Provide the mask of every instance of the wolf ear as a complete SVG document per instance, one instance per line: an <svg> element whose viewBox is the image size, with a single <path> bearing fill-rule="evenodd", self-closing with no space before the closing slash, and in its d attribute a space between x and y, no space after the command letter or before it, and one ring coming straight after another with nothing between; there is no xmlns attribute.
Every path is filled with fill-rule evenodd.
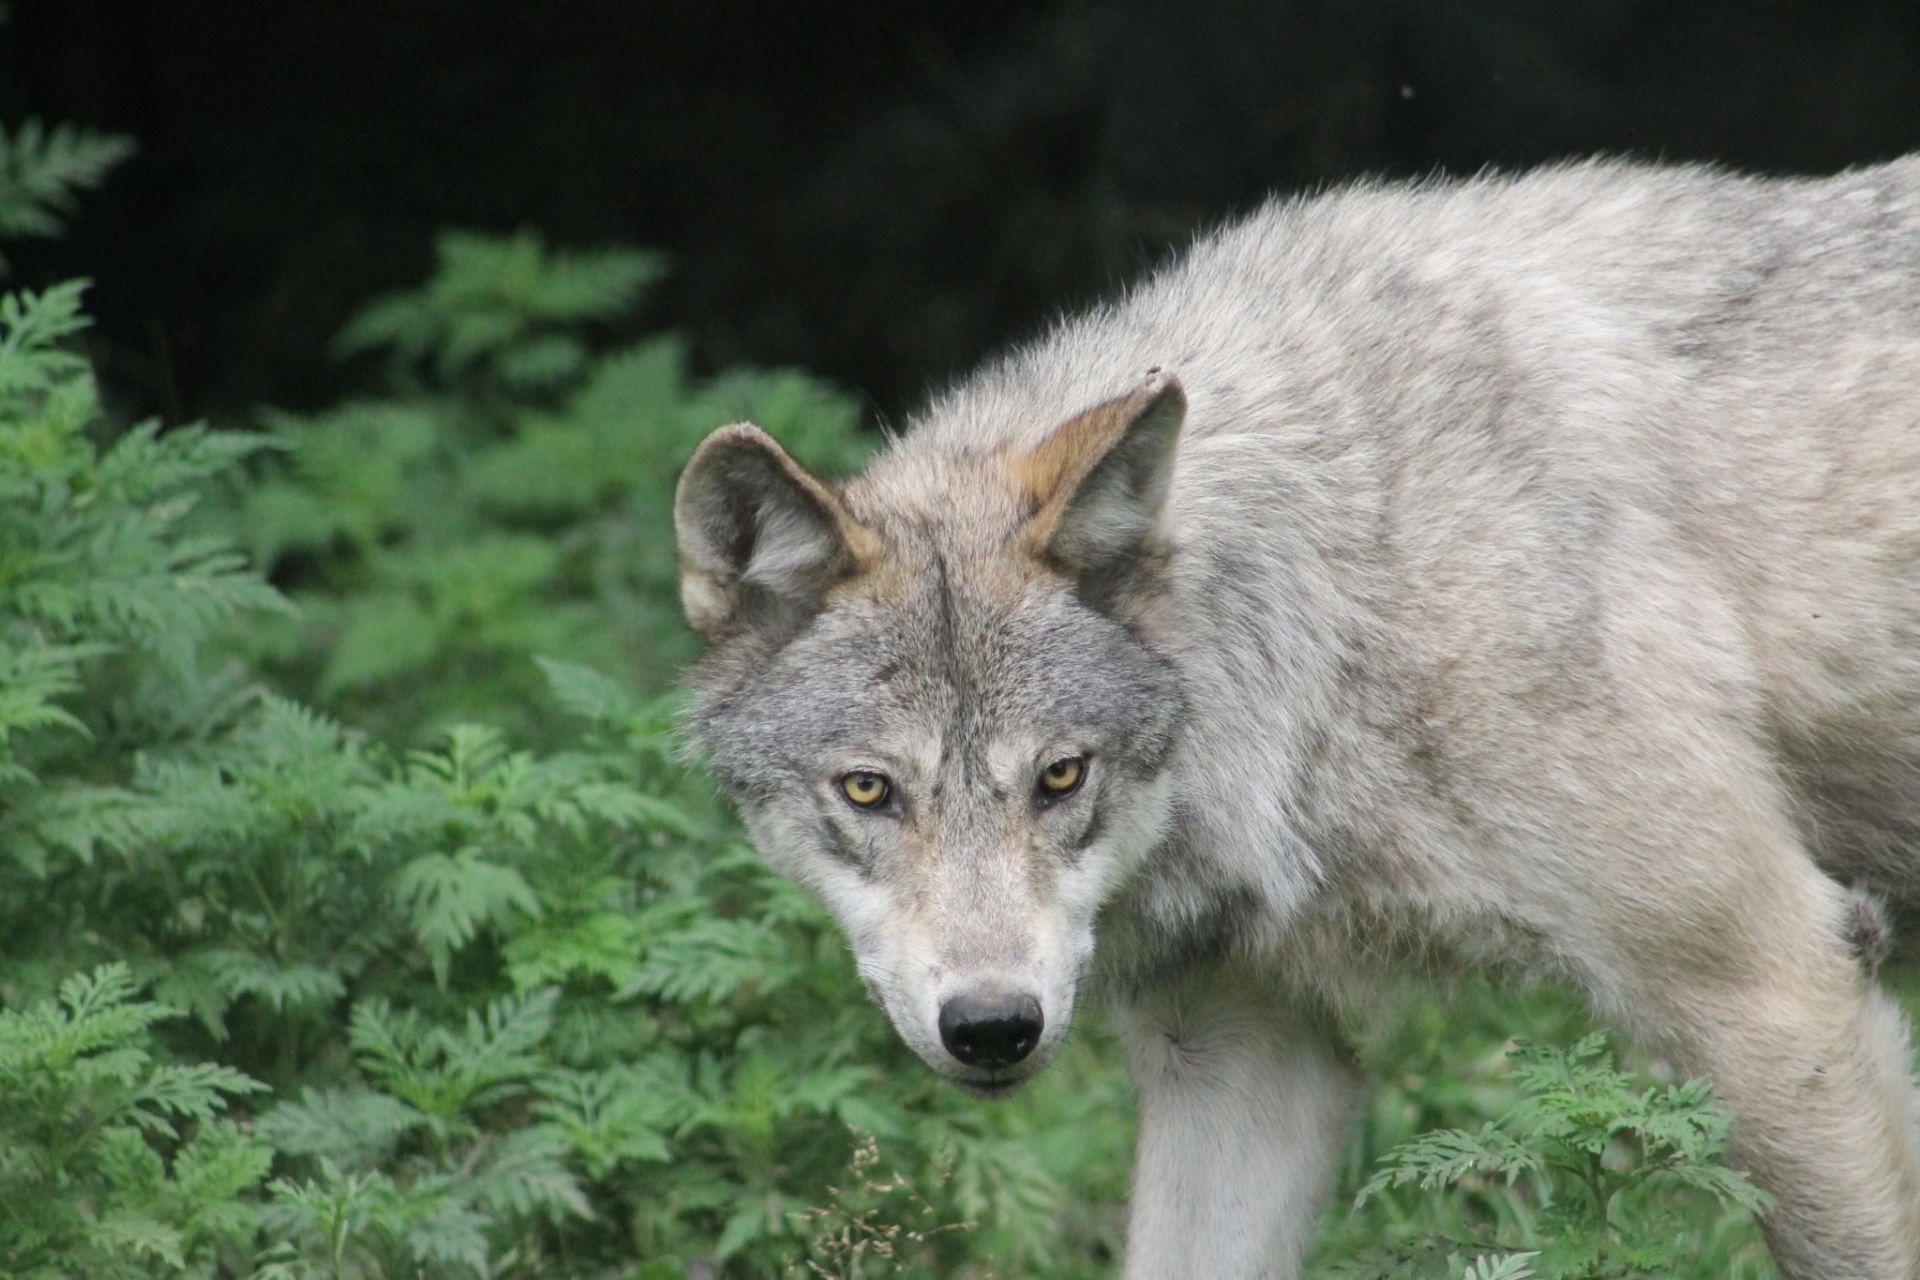
<svg viewBox="0 0 1920 1280"><path fill-rule="evenodd" d="M734 424L717 429L695 450L678 483L674 505L683 609L691 628L710 641L749 625L812 612L827 589L867 559L874 535L854 521L835 492L795 462L768 434L749 424Z"/></svg>
<svg viewBox="0 0 1920 1280"><path fill-rule="evenodd" d="M1111 581L1165 548L1162 518L1187 401L1176 378L1157 372L1136 391L1101 404L1066 421L1016 465L1017 474L1037 509L1028 532L1040 557L1083 582Z"/></svg>

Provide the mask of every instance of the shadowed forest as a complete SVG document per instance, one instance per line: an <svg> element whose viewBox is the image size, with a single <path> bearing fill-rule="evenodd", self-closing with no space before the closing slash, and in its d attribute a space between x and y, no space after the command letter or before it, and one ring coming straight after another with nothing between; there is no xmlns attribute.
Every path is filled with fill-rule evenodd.
<svg viewBox="0 0 1920 1280"><path fill-rule="evenodd" d="M1894 0L1776 3L1723 0L987 0L944 6L575 3L16 0L0 31L0 982L0 1275L28 1277L536 1278L1113 1276L1119 1264L1132 1133L1130 1085L1095 1016L1041 1082L1006 1104L976 1104L939 1082L893 1037L821 910L763 867L674 734L676 674L695 653L675 605L670 496L678 467L713 425L750 417L823 472L849 472L936 387L1060 313L1111 292L1235 210L1362 176L1463 174L1601 153L1783 173L1825 173L1920 146L1920 7ZM1478 983L1406 995L1351 1029L1377 1084L1352 1131L1312 1264L1314 1276L1768 1278L1755 1191L1719 1160L1728 1117L1706 1090L1598 1029L1564 993Z"/></svg>

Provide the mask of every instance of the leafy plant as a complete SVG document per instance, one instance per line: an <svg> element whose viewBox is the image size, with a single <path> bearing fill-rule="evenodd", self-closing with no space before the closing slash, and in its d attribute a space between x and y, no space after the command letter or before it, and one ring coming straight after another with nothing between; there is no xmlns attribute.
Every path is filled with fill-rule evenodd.
<svg viewBox="0 0 1920 1280"><path fill-rule="evenodd" d="M1524 1242L1427 1236L1383 1251L1389 1265L1372 1274L1400 1274L1411 1261L1464 1248L1494 1251L1528 1245L1525 1265L1543 1276L1578 1280L1670 1274L1690 1219L1700 1216L1685 1192L1706 1193L1723 1206L1759 1214L1768 1204L1766 1196L1720 1160L1731 1117L1703 1079L1659 1088L1638 1088L1632 1076L1615 1070L1598 1032L1565 1049L1522 1042L1510 1054L1514 1079L1525 1095L1518 1105L1476 1130L1433 1130L1391 1149L1357 1195L1359 1205L1392 1188L1448 1189L1471 1184L1484 1191L1503 1180L1508 1194L1530 1198Z"/></svg>
<svg viewBox="0 0 1920 1280"><path fill-rule="evenodd" d="M375 999L356 1008L349 1035L362 1069L375 1087L304 1093L300 1101L281 1104L257 1128L285 1156L314 1165L314 1175L274 1181L266 1227L281 1242L267 1252L266 1277L311 1275L318 1256L330 1275L486 1276L523 1233L514 1230L533 1218L587 1217L587 1198L564 1162L565 1144L544 1125L500 1129L486 1120L532 1094L533 1081L548 1069L540 1048L550 1032L554 992L497 1000L456 1028L440 1027Z"/></svg>
<svg viewBox="0 0 1920 1280"><path fill-rule="evenodd" d="M63 232L64 217L73 211L79 190L99 185L109 171L133 152L131 139L65 124L49 127L30 119L12 130L0 126L0 238L53 237Z"/></svg>
<svg viewBox="0 0 1920 1280"><path fill-rule="evenodd" d="M263 1087L233 1070L213 1064L167 1064L155 1061L147 1033L152 1024L178 1015L176 1010L134 999L136 987L124 966L107 966L63 982L58 998L0 1013L0 1270L22 1280L148 1276L157 1271L209 1276L222 1249L247 1242L255 1225L254 1209L241 1196L262 1180L270 1158L268 1146L218 1118L231 1100Z"/></svg>
<svg viewBox="0 0 1920 1280"><path fill-rule="evenodd" d="M1489 1257L1483 1256L1464 1266L1460 1271L1461 1280L1528 1280L1538 1274L1532 1270L1531 1262L1535 1255L1530 1252Z"/></svg>
<svg viewBox="0 0 1920 1280"><path fill-rule="evenodd" d="M15 954L32 950L29 940L74 937L93 857L99 850L129 852L145 835L136 801L115 761L121 734L151 731L162 741L213 700L219 682L200 669L196 646L212 628L239 610L279 606L279 596L248 572L223 540L186 534L181 525L200 483L261 445L257 438L184 430L161 435L152 423L136 428L103 451L88 438L100 414L90 370L62 344L82 327L79 284L0 297L0 674L0 912ZM161 709L147 696L163 682L172 695Z"/></svg>
<svg viewBox="0 0 1920 1280"><path fill-rule="evenodd" d="M851 466L865 453L851 403L801 374L736 371L702 383L689 373L683 344L665 335L605 350L591 338L630 311L662 268L659 257L629 250L555 252L530 233L502 238L450 231L438 243L438 270L425 286L376 302L346 327L339 351L383 357L388 394L312 416L269 414L268 427L296 446L286 467L271 466L239 495L234 529L303 605L303 620L261 634L254 649L286 688L397 740L477 714L542 742L559 742L560 728L541 714L536 654L637 674L644 688L661 689L693 652L675 604L670 492L679 467L702 436L720 422L749 416L826 466Z"/></svg>

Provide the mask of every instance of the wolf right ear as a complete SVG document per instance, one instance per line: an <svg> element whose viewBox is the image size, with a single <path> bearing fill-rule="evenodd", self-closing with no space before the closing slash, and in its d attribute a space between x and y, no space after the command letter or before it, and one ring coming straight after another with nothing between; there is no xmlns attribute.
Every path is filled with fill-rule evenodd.
<svg viewBox="0 0 1920 1280"><path fill-rule="evenodd" d="M824 592L868 558L874 536L850 516L835 491L796 463L765 431L745 423L719 427L695 450L678 483L674 505L683 609L691 628L710 641L759 623L800 616L817 609Z"/></svg>

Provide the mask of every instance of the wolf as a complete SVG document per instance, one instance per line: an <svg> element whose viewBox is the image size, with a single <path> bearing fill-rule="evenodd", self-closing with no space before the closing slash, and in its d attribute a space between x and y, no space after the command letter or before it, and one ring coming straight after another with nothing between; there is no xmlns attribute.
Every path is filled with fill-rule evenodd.
<svg viewBox="0 0 1920 1280"><path fill-rule="evenodd" d="M1871 975L1884 917L1920 898L1920 157L1810 181L1601 160L1463 181L1373 182L1260 207L1092 313L1064 322L943 392L854 479L817 478L750 424L718 428L687 462L674 503L685 616L705 640L689 723L763 853L823 899L847 934L863 979L907 1043L945 1078L986 1099L1017 1089L1053 1057L1089 984L1110 992L1140 1100L1125 1277L1294 1277L1360 1085L1339 1025L1401 976L1497 968L1575 983L1599 1013L1689 1074L1707 1075L1736 1113L1729 1153L1777 1202L1762 1224L1781 1271L1797 1280L1908 1280L1920 1274L1920 1187L1905 1020Z"/></svg>

